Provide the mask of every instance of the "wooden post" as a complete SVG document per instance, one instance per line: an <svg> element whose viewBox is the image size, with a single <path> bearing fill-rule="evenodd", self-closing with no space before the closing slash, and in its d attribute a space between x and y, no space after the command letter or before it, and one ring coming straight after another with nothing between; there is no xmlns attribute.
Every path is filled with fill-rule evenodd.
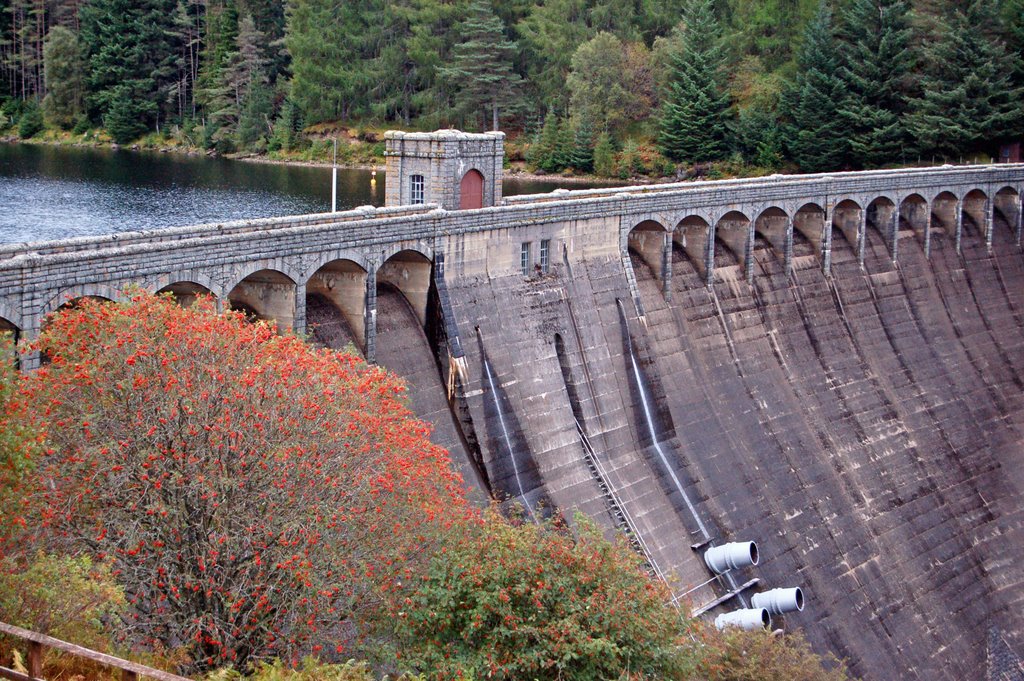
<svg viewBox="0 0 1024 681"><path fill-rule="evenodd" d="M42 679L43 659L43 653L44 649L41 643L34 641L29 641L27 667L29 676L35 679Z"/></svg>

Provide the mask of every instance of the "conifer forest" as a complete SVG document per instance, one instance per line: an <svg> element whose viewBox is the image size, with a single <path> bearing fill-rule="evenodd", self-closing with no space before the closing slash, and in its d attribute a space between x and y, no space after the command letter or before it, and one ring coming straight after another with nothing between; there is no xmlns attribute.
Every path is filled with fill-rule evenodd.
<svg viewBox="0 0 1024 681"><path fill-rule="evenodd" d="M553 173L567 168L601 175L668 172L675 164L729 161L770 169L814 171L939 161L994 154L1001 142L1019 139L1024 131L1024 0L562 0L8 0L0 17L0 128L15 128L24 139L48 127L82 132L102 127L115 142L127 143L149 133L176 135L194 146L226 152L290 149L304 144L303 130L325 122L357 129L504 129L511 133L529 166Z"/></svg>

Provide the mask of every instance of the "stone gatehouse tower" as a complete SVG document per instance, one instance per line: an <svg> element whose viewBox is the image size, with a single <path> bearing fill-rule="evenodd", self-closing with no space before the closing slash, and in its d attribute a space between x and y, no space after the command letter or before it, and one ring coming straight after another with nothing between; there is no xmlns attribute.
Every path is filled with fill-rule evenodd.
<svg viewBox="0 0 1024 681"><path fill-rule="evenodd" d="M501 203L501 186L504 151L504 132L492 132L475 134L452 130L441 130L431 133L412 133L388 130L385 135L386 151L386 206L434 203L447 210L468 209L495 206Z"/></svg>

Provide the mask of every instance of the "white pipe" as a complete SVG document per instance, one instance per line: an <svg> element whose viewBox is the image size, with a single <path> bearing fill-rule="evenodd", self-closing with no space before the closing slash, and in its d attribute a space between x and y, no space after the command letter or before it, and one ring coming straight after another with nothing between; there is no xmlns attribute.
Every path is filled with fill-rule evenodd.
<svg viewBox="0 0 1024 681"><path fill-rule="evenodd" d="M751 541L744 542L733 542L708 549L704 555L705 562L710 570L718 575L734 569L757 565L759 558L758 551L755 543Z"/></svg>
<svg viewBox="0 0 1024 681"><path fill-rule="evenodd" d="M802 611L804 607L804 597L800 586L791 588L779 588L756 594L752 596L751 603L753 607L765 608L771 615L777 615L795 611Z"/></svg>
<svg viewBox="0 0 1024 681"><path fill-rule="evenodd" d="M742 609L719 615L715 618L714 623L717 629L721 630L727 627L736 627L745 630L770 629L772 621L771 616L765 608L756 608Z"/></svg>

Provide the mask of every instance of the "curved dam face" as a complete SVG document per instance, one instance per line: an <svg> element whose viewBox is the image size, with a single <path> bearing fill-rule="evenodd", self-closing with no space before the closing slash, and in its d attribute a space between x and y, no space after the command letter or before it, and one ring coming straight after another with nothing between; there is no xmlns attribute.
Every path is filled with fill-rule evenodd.
<svg viewBox="0 0 1024 681"><path fill-rule="evenodd" d="M755 591L800 585L806 598L806 609L776 618L776 626L803 631L815 649L845 658L854 674L867 679L961 679L983 677L994 641L1010 656L1024 649L1024 508L1024 258L1006 224L996 224L991 252L971 220L964 219L960 253L951 235L932 229L927 259L921 236L901 221L897 233L898 265L881 229L867 229L862 267L857 248L835 231L830 274L823 273L817 247L796 234L788 274L779 245L759 238L747 254L718 247L709 287L701 264L678 243L671 249L672 277L660 276L664 263L651 267L642 250L590 249L588 257L552 256L548 272L528 276L473 274L472 242L448 272L451 313L463 333L468 370L459 377L451 404L459 428L473 430L471 458L482 461L490 493L570 518L575 509L631 534L654 574L667 580L678 600L709 616L746 606ZM740 540L757 541L761 563L715 578L701 559L705 547Z"/></svg>

